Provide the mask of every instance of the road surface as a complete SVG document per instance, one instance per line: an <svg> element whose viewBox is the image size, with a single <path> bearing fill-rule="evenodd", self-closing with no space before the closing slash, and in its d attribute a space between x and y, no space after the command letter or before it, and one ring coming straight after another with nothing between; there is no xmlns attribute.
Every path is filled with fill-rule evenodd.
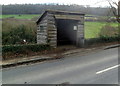
<svg viewBox="0 0 120 86"><path fill-rule="evenodd" d="M24 66L13 68L7 69L3 69L2 72L3 77L1 78L3 79L2 83L5 84L25 84L23 83L32 84L60 84L65 82L69 82L69 84L118 84L118 67L120 66L118 63L118 48L111 48L113 49L103 50L95 53L87 54L89 55L80 56L80 54L72 55L63 59L59 60L57 60L41 63L36 64L32 65Z"/></svg>

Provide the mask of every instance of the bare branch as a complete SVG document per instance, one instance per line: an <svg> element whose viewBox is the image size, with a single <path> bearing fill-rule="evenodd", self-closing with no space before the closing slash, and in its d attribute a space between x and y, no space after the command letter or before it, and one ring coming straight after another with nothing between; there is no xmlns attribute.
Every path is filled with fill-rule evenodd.
<svg viewBox="0 0 120 86"><path fill-rule="evenodd" d="M113 2L113 5L114 3L117 7L118 6L117 2Z"/></svg>
<svg viewBox="0 0 120 86"><path fill-rule="evenodd" d="M111 8L114 15L119 23L120 23L120 0L119 0L118 5L116 4L118 3L116 3L111 0L107 0ZM115 6L114 8L113 3L114 5L115 3L118 8L115 10L114 11ZM118 13L115 11L118 10Z"/></svg>

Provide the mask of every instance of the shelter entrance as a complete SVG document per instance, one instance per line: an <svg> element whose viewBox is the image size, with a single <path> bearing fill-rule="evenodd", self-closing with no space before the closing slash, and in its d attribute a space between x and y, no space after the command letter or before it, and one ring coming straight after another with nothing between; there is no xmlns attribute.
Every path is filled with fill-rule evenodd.
<svg viewBox="0 0 120 86"><path fill-rule="evenodd" d="M57 44L58 46L63 45L76 45L77 40L77 36L78 22L77 20L63 19L56 19L57 33Z"/></svg>

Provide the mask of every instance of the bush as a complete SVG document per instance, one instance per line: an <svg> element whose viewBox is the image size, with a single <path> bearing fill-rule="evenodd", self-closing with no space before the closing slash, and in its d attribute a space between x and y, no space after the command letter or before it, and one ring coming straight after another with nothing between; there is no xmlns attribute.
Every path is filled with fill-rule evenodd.
<svg viewBox="0 0 120 86"><path fill-rule="evenodd" d="M19 53L25 53L25 51L39 52L40 51L49 49L51 47L49 45L45 45L35 44L30 44L26 45L27 44L23 45L4 45L2 46L2 50L3 54L8 52Z"/></svg>
<svg viewBox="0 0 120 86"><path fill-rule="evenodd" d="M23 40L26 40L28 44L31 43L35 43L36 41L36 28L37 30L35 22L29 21L25 20L27 21L23 20L19 20L11 19L13 20L7 19L7 20L3 20L2 25L3 26L2 29L2 43L3 45L14 44L22 44Z"/></svg>
<svg viewBox="0 0 120 86"><path fill-rule="evenodd" d="M102 38L109 38L116 37L120 34L119 33L118 27L113 27L108 24L104 25L106 26L103 26L99 34L99 37Z"/></svg>
<svg viewBox="0 0 120 86"><path fill-rule="evenodd" d="M116 42L116 41L119 42L120 40L120 36L112 37L104 37L100 36L102 37L96 38L86 39L85 42L86 47L89 45L101 43L103 43Z"/></svg>
<svg viewBox="0 0 120 86"><path fill-rule="evenodd" d="M50 48L50 46L46 44L46 45L35 44L31 44L27 45L25 44L23 45L4 45L2 46L2 50L3 60L7 59L8 58L17 57L21 55L24 56L24 55L28 55L32 53L41 52L45 50L49 50Z"/></svg>

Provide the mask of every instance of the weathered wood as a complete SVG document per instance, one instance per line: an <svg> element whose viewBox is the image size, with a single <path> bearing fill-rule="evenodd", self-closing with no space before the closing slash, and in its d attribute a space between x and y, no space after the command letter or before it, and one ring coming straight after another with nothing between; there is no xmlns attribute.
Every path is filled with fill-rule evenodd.
<svg viewBox="0 0 120 86"><path fill-rule="evenodd" d="M47 23L47 19L42 19L44 20L40 22L40 24L45 23Z"/></svg>
<svg viewBox="0 0 120 86"><path fill-rule="evenodd" d="M55 21L48 20L48 24L54 25L55 23Z"/></svg>
<svg viewBox="0 0 120 86"><path fill-rule="evenodd" d="M55 30L49 30L48 33L49 35L53 34L57 34L57 31Z"/></svg>
<svg viewBox="0 0 120 86"><path fill-rule="evenodd" d="M76 29L77 32L76 33L76 40L77 38L76 43L78 45L83 45L84 43L84 14L77 13L73 12L67 12L61 11L63 12L55 11L46 11L37 22L38 27L37 28L37 43L41 44L45 44L47 43L51 45L49 46L57 47L57 30L58 32L57 27L56 20L62 19L63 20L70 20L70 21L72 20L77 21L75 25L73 24L69 23L72 24L70 25L72 29L72 25L73 25L73 29L74 29L74 26L78 27ZM76 31L75 30L72 30L72 31Z"/></svg>
<svg viewBox="0 0 120 86"><path fill-rule="evenodd" d="M78 24L77 37L77 46L83 47L84 45L84 40L85 42L84 35L84 25L81 24L81 20Z"/></svg>
<svg viewBox="0 0 120 86"><path fill-rule="evenodd" d="M43 18L43 22L42 20L38 25L37 30L37 43L40 44L46 44L47 42L47 19L46 21L47 17Z"/></svg>
<svg viewBox="0 0 120 86"><path fill-rule="evenodd" d="M56 28L50 29L50 27L48 31L57 31Z"/></svg>
<svg viewBox="0 0 120 86"><path fill-rule="evenodd" d="M79 12L71 12L69 11L70 12L66 11L52 10L47 10L48 13L55 14L61 14L74 15L83 15L81 16L85 15Z"/></svg>
<svg viewBox="0 0 120 86"><path fill-rule="evenodd" d="M55 25L55 19L53 14L48 14L48 26L47 24L48 30L48 36L49 44L54 47L56 47L57 41L57 29Z"/></svg>
<svg viewBox="0 0 120 86"><path fill-rule="evenodd" d="M41 23L40 26L48 27L47 26L47 22L43 23Z"/></svg>
<svg viewBox="0 0 120 86"><path fill-rule="evenodd" d="M80 16L76 15L55 15L55 18L58 19L66 19L77 20L81 20L82 18Z"/></svg>

